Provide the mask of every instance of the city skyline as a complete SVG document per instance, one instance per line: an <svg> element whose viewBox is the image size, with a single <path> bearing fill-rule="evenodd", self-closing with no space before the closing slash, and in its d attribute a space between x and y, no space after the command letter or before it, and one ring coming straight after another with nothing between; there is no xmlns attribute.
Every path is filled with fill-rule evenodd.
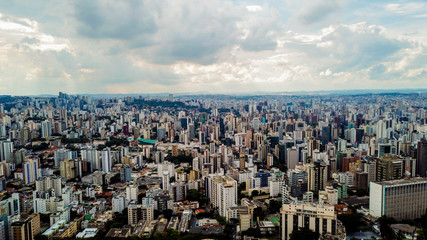
<svg viewBox="0 0 427 240"><path fill-rule="evenodd" d="M173 1L90 1L59 2L55 1L17 1L0 3L0 94L23 95L56 94L60 91L75 94L197 93L201 92L218 93L321 91L361 89L392 89L427 88L425 61L427 32L419 27L427 24L427 3L420 1L380 1L370 2L336 1L229 1L215 0L203 2Z"/></svg>

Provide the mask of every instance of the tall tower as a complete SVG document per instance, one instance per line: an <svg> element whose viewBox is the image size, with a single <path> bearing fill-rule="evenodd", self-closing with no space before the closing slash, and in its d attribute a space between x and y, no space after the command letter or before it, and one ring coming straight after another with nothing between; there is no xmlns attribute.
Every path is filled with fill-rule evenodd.
<svg viewBox="0 0 427 240"><path fill-rule="evenodd" d="M426 139L422 139L422 140L418 142L417 150L416 169L416 174L422 177L427 177L427 141Z"/></svg>
<svg viewBox="0 0 427 240"><path fill-rule="evenodd" d="M316 193L320 190L323 190L325 186L327 175L327 169L325 163L321 162L315 162L311 164L310 163L308 170L308 190Z"/></svg>

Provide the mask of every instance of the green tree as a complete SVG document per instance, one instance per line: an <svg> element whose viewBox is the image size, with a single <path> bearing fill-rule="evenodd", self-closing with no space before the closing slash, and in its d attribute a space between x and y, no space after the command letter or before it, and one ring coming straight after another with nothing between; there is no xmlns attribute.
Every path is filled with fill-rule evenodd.
<svg viewBox="0 0 427 240"><path fill-rule="evenodd" d="M227 223L226 218L221 216L217 216L216 219L221 225L226 225Z"/></svg>
<svg viewBox="0 0 427 240"><path fill-rule="evenodd" d="M247 231L243 231L242 234L244 236L250 236L257 237L261 237L260 231L256 229L252 228L249 228Z"/></svg>
<svg viewBox="0 0 427 240"><path fill-rule="evenodd" d="M153 239L158 240L167 240L172 239L176 240L179 239L180 235L180 232L174 229L170 228L169 228L162 232L156 232L153 237Z"/></svg>
<svg viewBox="0 0 427 240"><path fill-rule="evenodd" d="M318 240L319 238L319 234L315 232L308 228L299 228L298 230L294 230L290 235L290 240Z"/></svg>
<svg viewBox="0 0 427 240"><path fill-rule="evenodd" d="M383 216L378 219L381 235L381 237L385 240L392 240L396 238L394 231L392 230L390 226L391 224L395 224L397 222L394 218L385 216Z"/></svg>
<svg viewBox="0 0 427 240"><path fill-rule="evenodd" d="M338 215L338 218L342 223L346 229L347 234L348 233L352 233L358 231L358 229L362 226L363 222L361 219L361 215L356 213L353 213L349 214L342 214Z"/></svg>
<svg viewBox="0 0 427 240"><path fill-rule="evenodd" d="M404 240L405 238L405 236L402 231L399 230L397 234L396 235L396 240Z"/></svg>
<svg viewBox="0 0 427 240"><path fill-rule="evenodd" d="M252 220L257 221L258 217L260 220L264 219L265 215L265 214L262 209L261 207L258 207L254 209L254 211L253 215L254 219Z"/></svg>
<svg viewBox="0 0 427 240"><path fill-rule="evenodd" d="M270 200L269 207L268 209L270 213L274 214L275 213L279 213L282 206L282 203L280 201L274 200Z"/></svg>
<svg viewBox="0 0 427 240"><path fill-rule="evenodd" d="M199 191L194 189L189 189L187 193L187 199L190 201L198 201L201 205L205 205L205 204L209 203L209 199Z"/></svg>
<svg viewBox="0 0 427 240"><path fill-rule="evenodd" d="M421 228L418 233L418 238L421 239L427 239L427 208L426 211L424 215L422 215L420 219L417 219L418 226Z"/></svg>

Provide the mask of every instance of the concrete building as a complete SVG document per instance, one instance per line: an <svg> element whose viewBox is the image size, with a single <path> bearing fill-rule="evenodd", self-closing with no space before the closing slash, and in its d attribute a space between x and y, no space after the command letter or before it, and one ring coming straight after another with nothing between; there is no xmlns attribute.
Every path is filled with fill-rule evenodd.
<svg viewBox="0 0 427 240"><path fill-rule="evenodd" d="M207 177L205 181L205 187L207 196L209 197L213 206L218 208L220 216L226 216L226 211L228 208L237 206L237 181L232 178L228 176L214 176L212 177Z"/></svg>
<svg viewBox="0 0 427 240"><path fill-rule="evenodd" d="M399 156L395 155L385 154L384 156L377 160L377 181L386 181L391 180L398 179L402 177L402 160L397 157Z"/></svg>
<svg viewBox="0 0 427 240"><path fill-rule="evenodd" d="M418 142L417 147L417 153L416 170L416 174L421 177L427 177L427 141L426 139L422 139L422 140Z"/></svg>
<svg viewBox="0 0 427 240"><path fill-rule="evenodd" d="M287 162L286 162L288 169L294 169L298 162L298 158L299 154L297 148L295 147L291 147L293 148L287 149L287 156L286 158Z"/></svg>
<svg viewBox="0 0 427 240"><path fill-rule="evenodd" d="M24 184L30 184L35 182L40 176L39 164L39 160L37 159L26 159L23 165Z"/></svg>
<svg viewBox="0 0 427 240"><path fill-rule="evenodd" d="M296 203L285 204L282 206L281 213L281 239L285 240L289 239L291 233L295 230L306 227L317 233L319 233L321 237L326 234L337 235L339 231L337 229L337 215L335 212L334 206L322 205L318 205L310 203L302 203L294 202Z"/></svg>
<svg viewBox="0 0 427 240"><path fill-rule="evenodd" d="M115 196L113 197L112 202L112 210L113 212L117 212L121 213L127 206L127 203L126 196L122 194L121 195Z"/></svg>
<svg viewBox="0 0 427 240"><path fill-rule="evenodd" d="M53 190L55 194L55 196L61 196L62 194L62 185L61 178L59 177L49 177L51 176L47 177L41 178L36 181L36 191L45 192L51 190Z"/></svg>
<svg viewBox="0 0 427 240"><path fill-rule="evenodd" d="M33 240L36 235L40 233L40 215L38 214L33 214L23 220L15 222L11 224L10 233L11 239L14 240Z"/></svg>
<svg viewBox="0 0 427 240"><path fill-rule="evenodd" d="M111 152L110 148L105 148L101 153L102 171L106 173L110 173L111 172L112 162Z"/></svg>
<svg viewBox="0 0 427 240"><path fill-rule="evenodd" d="M370 183L370 194L369 201L370 214L374 217L380 217L386 215L394 218L398 220L407 219L413 219L418 218L425 213L427 206L427 180L422 178L414 178L410 179L405 179Z"/></svg>
<svg viewBox="0 0 427 240"><path fill-rule="evenodd" d="M46 120L41 123L41 136L42 138L51 137L52 135L52 125L50 121Z"/></svg>
<svg viewBox="0 0 427 240"><path fill-rule="evenodd" d="M12 156L13 152L13 142L9 141L1 141L0 144L0 160L3 161L9 162Z"/></svg>
<svg viewBox="0 0 427 240"><path fill-rule="evenodd" d="M226 218L227 221L230 221L232 218L240 220L239 221L239 223L240 231L244 231L248 230L251 226L251 224L252 218L253 218L248 206L243 206L239 207L232 207L227 209Z"/></svg>
<svg viewBox="0 0 427 240"><path fill-rule="evenodd" d="M133 185L128 185L126 188L126 200L129 201L137 201L138 199L139 189L138 184L131 184Z"/></svg>
<svg viewBox="0 0 427 240"><path fill-rule="evenodd" d="M67 149L59 149L55 151L54 152L54 166L57 168L61 167L60 166L60 162L65 160L66 159L72 160L73 158L73 156L72 151L71 151Z"/></svg>
<svg viewBox="0 0 427 240"><path fill-rule="evenodd" d="M338 204L338 190L334 188L331 186L327 186L324 191L319 191L319 202L321 201L322 203L327 204L334 206L334 205Z"/></svg>
<svg viewBox="0 0 427 240"><path fill-rule="evenodd" d="M60 162L60 174L61 178L66 179L66 180L75 178L75 162L72 160L66 159Z"/></svg>
<svg viewBox="0 0 427 240"><path fill-rule="evenodd" d="M314 162L308 166L308 190L316 193L320 190L324 189L327 178L327 169L325 163L321 162Z"/></svg>
<svg viewBox="0 0 427 240"><path fill-rule="evenodd" d="M154 207L144 207L141 205L133 204L128 206L128 224L132 226L135 226L140 220L147 221L152 221L154 218Z"/></svg>

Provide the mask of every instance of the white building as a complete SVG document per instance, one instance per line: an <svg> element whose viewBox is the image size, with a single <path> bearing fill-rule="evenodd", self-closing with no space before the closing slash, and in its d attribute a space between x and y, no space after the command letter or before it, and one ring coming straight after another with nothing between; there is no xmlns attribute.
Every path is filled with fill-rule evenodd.
<svg viewBox="0 0 427 240"><path fill-rule="evenodd" d="M59 149L55 151L54 152L54 166L57 168L61 167L60 166L60 162L65 160L66 159L72 160L73 158L73 156L72 151L65 149Z"/></svg>
<svg viewBox="0 0 427 240"><path fill-rule="evenodd" d="M39 178L40 174L39 163L38 159L28 159L24 162L23 167L24 182L25 184L29 184L33 183Z"/></svg>
<svg viewBox="0 0 427 240"><path fill-rule="evenodd" d="M1 161L5 161L9 162L10 159L13 152L13 142L9 141L1 141L0 144L0 159Z"/></svg>
<svg viewBox="0 0 427 240"><path fill-rule="evenodd" d="M138 196L139 192L138 185L136 184L131 184L126 187L126 200L129 201L136 201L138 200Z"/></svg>
<svg viewBox="0 0 427 240"><path fill-rule="evenodd" d="M329 204L334 206L334 205L338 204L338 190L333 188L332 186L327 186L324 191L319 191L319 202L321 202L324 204Z"/></svg>
<svg viewBox="0 0 427 240"><path fill-rule="evenodd" d="M34 213L48 213L46 209L46 205L47 199L39 198L34 198L33 201L33 209Z"/></svg>
<svg viewBox="0 0 427 240"><path fill-rule="evenodd" d="M226 212L228 208L237 206L237 181L232 178L228 176L211 176L206 178L206 182L205 186L207 195L210 199L213 206L218 208L220 216L226 216Z"/></svg>
<svg viewBox="0 0 427 240"><path fill-rule="evenodd" d="M337 216L334 209L334 206L321 205L317 205L312 203L300 203L297 202L289 204L283 204L281 211L281 222L282 220L281 229L281 240L288 240L292 232L297 229L306 227L310 229L315 232L317 232L322 236L326 234L337 235L339 231L337 231Z"/></svg>
<svg viewBox="0 0 427 240"><path fill-rule="evenodd" d="M281 191L281 186L285 184L284 181L279 180L275 180L273 181L269 181L269 188L270 196L273 197L280 195Z"/></svg>
<svg viewBox="0 0 427 240"><path fill-rule="evenodd" d="M427 180L422 178L413 178L409 179L404 179L379 182L370 182L370 194L369 201L370 214L374 217L380 217L386 215L394 218L398 220L407 219L413 219L418 218L425 213L427 206Z"/></svg>
<svg viewBox="0 0 427 240"><path fill-rule="evenodd" d="M343 173L339 173L338 178L339 176L339 182L343 184L347 184L349 186L354 186L354 174L351 172L350 171Z"/></svg>
<svg viewBox="0 0 427 240"><path fill-rule="evenodd" d="M43 192L51 190L53 190L55 194L55 196L61 196L62 194L62 185L61 178L59 177L52 177L48 176L48 177L41 178L36 181L36 190L39 191Z"/></svg>
<svg viewBox="0 0 427 240"><path fill-rule="evenodd" d="M287 163L288 169L294 169L298 162L298 151L295 146L291 148L287 149Z"/></svg>
<svg viewBox="0 0 427 240"><path fill-rule="evenodd" d="M113 196L112 203L112 210L113 212L117 212L121 213L127 206L127 203L126 196L122 194L114 197Z"/></svg>
<svg viewBox="0 0 427 240"><path fill-rule="evenodd" d="M50 121L46 120L41 123L41 136L42 138L51 137L52 133L52 125Z"/></svg>
<svg viewBox="0 0 427 240"><path fill-rule="evenodd" d="M0 239L6 239L7 232L6 231L7 226L8 228L6 221L2 220L0 220Z"/></svg>
<svg viewBox="0 0 427 240"><path fill-rule="evenodd" d="M102 171L106 173L110 173L111 171L112 163L111 152L110 148L106 148L101 152L102 154L101 158L102 164Z"/></svg>

